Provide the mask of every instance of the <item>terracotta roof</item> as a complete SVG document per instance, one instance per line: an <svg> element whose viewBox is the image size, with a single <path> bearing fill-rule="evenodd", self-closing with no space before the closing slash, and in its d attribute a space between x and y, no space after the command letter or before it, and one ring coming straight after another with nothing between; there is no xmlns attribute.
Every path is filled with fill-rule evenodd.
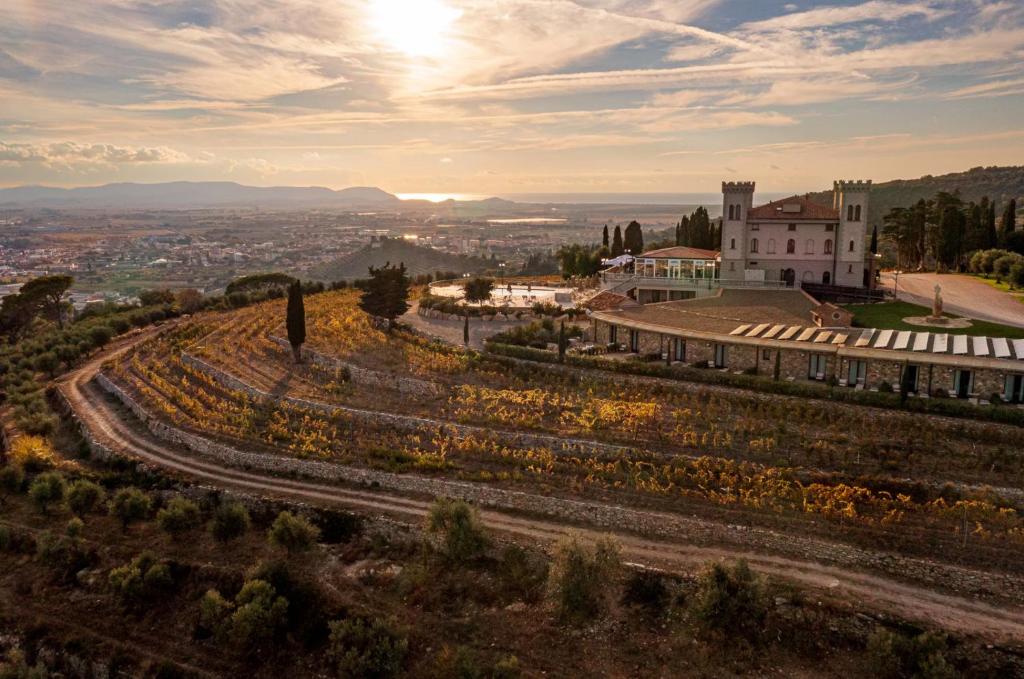
<svg viewBox="0 0 1024 679"><path fill-rule="evenodd" d="M583 306L594 311L607 311L614 310L625 307L635 307L640 306L637 302L626 296L605 290L599 293L584 303Z"/></svg>
<svg viewBox="0 0 1024 679"><path fill-rule="evenodd" d="M683 259L697 259L712 260L716 259L718 255L718 251L681 246L675 246L646 252L637 256L640 258L660 258Z"/></svg>
<svg viewBox="0 0 1024 679"><path fill-rule="evenodd" d="M792 197L779 200L751 209L747 215L747 221L775 220L792 222L801 221L839 221L839 213L836 209L813 202L806 197L792 196Z"/></svg>

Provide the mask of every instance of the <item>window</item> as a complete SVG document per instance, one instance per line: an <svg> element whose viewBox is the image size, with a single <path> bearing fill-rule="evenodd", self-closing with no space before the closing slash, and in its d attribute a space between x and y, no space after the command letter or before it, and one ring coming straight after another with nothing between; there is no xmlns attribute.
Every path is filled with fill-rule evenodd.
<svg viewBox="0 0 1024 679"><path fill-rule="evenodd" d="M1005 377L1004 399L1010 403L1019 403L1024 402L1024 375L1019 374L1015 375L1012 374Z"/></svg>
<svg viewBox="0 0 1024 679"><path fill-rule="evenodd" d="M825 285L829 285L831 282L831 275L829 271L825 271L822 276L822 283Z"/></svg>
<svg viewBox="0 0 1024 679"><path fill-rule="evenodd" d="M805 246L805 254L814 254L814 243L813 239L807 239Z"/></svg>
<svg viewBox="0 0 1024 679"><path fill-rule="evenodd" d="M759 225L757 224L753 224L750 226L750 230L753 231L759 231Z"/></svg>
<svg viewBox="0 0 1024 679"><path fill-rule="evenodd" d="M854 214L854 220L852 221L857 221L857 222L861 221L861 206L856 204Z"/></svg>
<svg viewBox="0 0 1024 679"><path fill-rule="evenodd" d="M852 274L852 264L848 265L848 273L851 274Z"/></svg>
<svg viewBox="0 0 1024 679"><path fill-rule="evenodd" d="M771 360L771 351L768 349L764 349L762 352L762 360L767 361Z"/></svg>
<svg viewBox="0 0 1024 679"><path fill-rule="evenodd" d="M795 240L790 238L787 242L787 254L795 254Z"/></svg>
<svg viewBox="0 0 1024 679"><path fill-rule="evenodd" d="M736 241L733 237L730 241L730 249L735 250L736 248Z"/></svg>
<svg viewBox="0 0 1024 679"><path fill-rule="evenodd" d="M852 205L848 205L847 214L847 221L854 221L854 206Z"/></svg>
<svg viewBox="0 0 1024 679"><path fill-rule="evenodd" d="M770 254L775 254L775 242L773 239L769 239L767 243L767 253Z"/></svg>
<svg viewBox="0 0 1024 679"><path fill-rule="evenodd" d="M796 231L796 224L788 224L788 231Z"/></svg>
<svg viewBox="0 0 1024 679"><path fill-rule="evenodd" d="M751 266L757 266L758 262L756 261L750 261L749 264Z"/></svg>
<svg viewBox="0 0 1024 679"><path fill-rule="evenodd" d="M824 243L824 247L823 252L827 255L832 253L833 244L831 239L827 239Z"/></svg>
<svg viewBox="0 0 1024 679"><path fill-rule="evenodd" d="M851 360L848 365L847 386L854 387L859 384L863 385L866 380L866 361L860 360Z"/></svg>
<svg viewBox="0 0 1024 679"><path fill-rule="evenodd" d="M954 393L957 398L967 398L971 395L973 387L973 375L971 370L957 369L954 374L954 383L953 387Z"/></svg>
<svg viewBox="0 0 1024 679"><path fill-rule="evenodd" d="M674 338L672 346L672 360L679 362L685 361L686 343L682 338Z"/></svg>
<svg viewBox="0 0 1024 679"><path fill-rule="evenodd" d="M729 205L728 210L728 217L729 221L734 219L735 210L735 206L733 205Z"/></svg>
<svg viewBox="0 0 1024 679"><path fill-rule="evenodd" d="M730 261L729 270L734 272L735 270L735 263Z"/></svg>
<svg viewBox="0 0 1024 679"><path fill-rule="evenodd" d="M917 365L907 364L901 373L901 379L900 386L901 392L904 388L908 393L917 393L918 389L918 382L919 368Z"/></svg>
<svg viewBox="0 0 1024 679"><path fill-rule="evenodd" d="M727 346L723 344L714 344L714 368L725 368L727 363Z"/></svg>
<svg viewBox="0 0 1024 679"><path fill-rule="evenodd" d="M609 328L609 343L617 343L618 339L618 327L612 324Z"/></svg>
<svg viewBox="0 0 1024 679"><path fill-rule="evenodd" d="M834 224L827 224L826 227L826 232L833 232L834 230Z"/></svg>
<svg viewBox="0 0 1024 679"><path fill-rule="evenodd" d="M634 353L638 353L640 346L639 335L639 331L635 330L630 330L630 339L629 337L630 345L630 351Z"/></svg>
<svg viewBox="0 0 1024 679"><path fill-rule="evenodd" d="M750 253L757 253L759 244L757 238L753 238L750 242Z"/></svg>
<svg viewBox="0 0 1024 679"><path fill-rule="evenodd" d="M849 252L854 252L855 250L855 241L850 239L849 244Z"/></svg>
<svg viewBox="0 0 1024 679"><path fill-rule="evenodd" d="M741 207L740 205L736 205L736 214L735 219L740 221L741 217Z"/></svg>
<svg viewBox="0 0 1024 679"><path fill-rule="evenodd" d="M827 356L820 354L810 354L809 359L808 374L808 378L814 380L825 380L827 369Z"/></svg>

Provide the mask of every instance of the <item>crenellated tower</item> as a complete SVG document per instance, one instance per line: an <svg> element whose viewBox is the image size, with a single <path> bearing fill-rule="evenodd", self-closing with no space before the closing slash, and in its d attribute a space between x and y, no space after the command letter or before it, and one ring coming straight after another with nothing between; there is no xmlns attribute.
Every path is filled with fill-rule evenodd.
<svg viewBox="0 0 1024 679"><path fill-rule="evenodd" d="M755 182L722 182L723 204L721 256L722 260L720 274L722 279L744 279L747 229L746 224L747 216L752 208Z"/></svg>
<svg viewBox="0 0 1024 679"><path fill-rule="evenodd" d="M864 274L866 263L868 210L871 181L838 180L834 182L834 207L839 213L839 224L836 242L835 284L846 286L860 287L864 285Z"/></svg>

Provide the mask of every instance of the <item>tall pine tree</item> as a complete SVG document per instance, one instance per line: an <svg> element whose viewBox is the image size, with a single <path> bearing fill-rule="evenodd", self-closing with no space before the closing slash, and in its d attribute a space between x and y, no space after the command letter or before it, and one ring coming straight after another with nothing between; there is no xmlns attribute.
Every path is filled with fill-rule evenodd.
<svg viewBox="0 0 1024 679"><path fill-rule="evenodd" d="M1016 200L1011 198L1005 209L1002 219L1001 227L999 237L1000 245L1006 245L1011 235L1015 230L1016 222Z"/></svg>
<svg viewBox="0 0 1024 679"><path fill-rule="evenodd" d="M623 245L626 252L634 256L640 255L643 251L643 239L642 228L638 221L634 220L627 225L624 235Z"/></svg>
<svg viewBox="0 0 1024 679"><path fill-rule="evenodd" d="M300 281L295 279L289 287L286 314L286 326L289 343L292 349L294 359L297 364L302 362L301 348L306 339L306 324L303 295Z"/></svg>
<svg viewBox="0 0 1024 679"><path fill-rule="evenodd" d="M606 223L603 228L602 243L603 247L608 248L610 244L609 243L609 235L608 226Z"/></svg>
<svg viewBox="0 0 1024 679"><path fill-rule="evenodd" d="M410 281L403 263L396 267L387 262L384 266L379 268L369 267L370 278L365 282L362 296L359 303L360 308L370 315L386 319L388 332L392 329L395 319L405 313L410 308L408 302Z"/></svg>

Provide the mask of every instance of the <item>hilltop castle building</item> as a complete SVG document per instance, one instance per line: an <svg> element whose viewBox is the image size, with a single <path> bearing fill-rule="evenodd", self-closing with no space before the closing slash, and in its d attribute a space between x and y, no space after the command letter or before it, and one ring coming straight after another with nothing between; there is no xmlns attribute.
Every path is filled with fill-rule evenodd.
<svg viewBox="0 0 1024 679"><path fill-rule="evenodd" d="M723 211L720 278L724 281L783 281L791 286L798 282L851 287L870 287L871 269L866 239L870 181L835 181L832 207L818 204L806 197L796 196L753 207L754 182L723 182Z"/></svg>

